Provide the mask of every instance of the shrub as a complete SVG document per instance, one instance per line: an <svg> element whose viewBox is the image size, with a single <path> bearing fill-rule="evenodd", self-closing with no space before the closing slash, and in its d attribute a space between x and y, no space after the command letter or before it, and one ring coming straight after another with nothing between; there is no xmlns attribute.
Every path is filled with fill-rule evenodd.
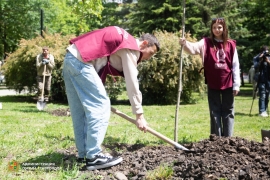
<svg viewBox="0 0 270 180"><path fill-rule="evenodd" d="M125 89L126 85L125 87L125 82L123 77L119 76L111 77L113 76L109 75L108 76L106 80L105 87L109 97L112 102L117 101L119 95L121 95Z"/></svg>
<svg viewBox="0 0 270 180"><path fill-rule="evenodd" d="M173 33L163 32L159 31L159 32L154 33L160 43L161 47L160 51L149 61L140 63L139 67L139 72L140 88L142 92L143 96L143 104L175 104L177 101L178 90L179 84L179 75L180 51L179 38L177 33ZM189 56L183 51L182 85L181 102L188 103L196 102L192 92L197 92L201 93L205 91L204 79L203 74L199 73L199 72L202 67L201 58L198 56ZM194 41L188 33L185 38L190 41Z"/></svg>
<svg viewBox="0 0 270 180"><path fill-rule="evenodd" d="M3 67L7 87L14 89L19 92L26 88L31 92L36 92L36 56L42 52L42 46L48 46L50 51L54 56L56 65L53 71L52 78L52 83L51 94L53 99L59 101L66 101L64 82L62 76L62 64L67 47L70 39L74 37L73 35L63 36L60 34L44 34L44 39L40 36L30 40L21 40L19 47L15 52L9 55ZM144 104L175 104L177 100L179 77L180 47L178 42L179 38L176 33L160 32L156 32L155 35L160 41L161 47L160 51L149 61L140 63L138 67L139 72L140 90L142 91ZM183 88L181 96L181 102L188 103L194 102L193 92L203 92L204 88L204 80L203 75L198 72L202 66L200 56L187 56L183 51L183 57L182 80ZM110 98L114 101L123 91L125 86L123 78L115 76L116 84L111 77L108 77L106 83L105 89L106 88ZM194 41L188 34L187 35L187 40Z"/></svg>
<svg viewBox="0 0 270 180"><path fill-rule="evenodd" d="M9 55L3 67L4 72L6 80L6 86L11 89L14 89L19 92L26 89L31 93L35 92L37 88L36 85L36 78L37 74L36 65L36 56L42 52L42 46L48 46L50 53L54 55L55 61L55 67L52 74L52 79L51 94L53 99L58 100L66 100L63 80L62 75L62 64L68 43L70 38L75 37L72 35L66 36L62 36L59 34L48 35L50 34L44 34L44 39L40 36L30 40L21 39L19 47L16 51Z"/></svg>
<svg viewBox="0 0 270 180"><path fill-rule="evenodd" d="M60 34L55 34L51 35L47 34L44 34L44 39L40 36L30 40L21 40L19 47L14 53L10 54L5 63L3 67L4 72L6 80L6 86L11 89L14 89L19 92L25 89L27 89L31 94L37 90L36 83L36 78L37 74L36 67L36 56L42 52L42 46L48 46L50 53L54 55L55 61L55 67L53 70L52 74L51 95L53 100L66 102L67 100L65 92L65 88L63 79L62 74L62 66L67 47L69 44L69 39L73 38L73 35L63 36ZM106 83L106 88L110 98L113 100L117 99L118 95L122 94L124 87L123 78L119 77L114 77L115 83L112 77L108 77Z"/></svg>

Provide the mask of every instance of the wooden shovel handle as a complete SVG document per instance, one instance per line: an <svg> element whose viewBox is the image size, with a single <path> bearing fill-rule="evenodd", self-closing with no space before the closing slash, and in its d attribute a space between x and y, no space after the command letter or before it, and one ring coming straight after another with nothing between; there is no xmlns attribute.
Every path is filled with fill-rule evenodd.
<svg viewBox="0 0 270 180"><path fill-rule="evenodd" d="M44 65L43 78L43 83L41 96L43 102L44 100L44 94L45 84L45 80L46 68L46 64Z"/></svg>
<svg viewBox="0 0 270 180"><path fill-rule="evenodd" d="M190 150L186 148L170 139L156 131L149 127L147 127L147 131L157 137L163 140L179 149L187 151L188 151ZM111 106L111 111L116 114L132 123L136 125L136 120L132 118L118 110L112 107Z"/></svg>

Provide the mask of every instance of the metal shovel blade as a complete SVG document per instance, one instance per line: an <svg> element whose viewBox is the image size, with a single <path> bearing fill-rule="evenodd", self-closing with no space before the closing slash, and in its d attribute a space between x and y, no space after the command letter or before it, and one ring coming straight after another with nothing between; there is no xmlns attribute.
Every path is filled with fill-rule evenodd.
<svg viewBox="0 0 270 180"><path fill-rule="evenodd" d="M41 111L42 110L45 108L46 104L46 102L42 101L37 101L37 109Z"/></svg>

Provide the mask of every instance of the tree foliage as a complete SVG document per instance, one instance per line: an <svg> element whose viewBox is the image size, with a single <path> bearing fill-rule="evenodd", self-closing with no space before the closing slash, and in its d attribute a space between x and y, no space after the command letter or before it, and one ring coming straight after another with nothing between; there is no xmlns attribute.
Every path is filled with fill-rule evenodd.
<svg viewBox="0 0 270 180"><path fill-rule="evenodd" d="M142 64L141 82L146 95L153 98L159 98L154 102L160 102L160 97L165 99L165 94L169 99L165 103L171 103L176 95L177 80L176 63L179 59L179 47L176 35L182 27L183 10L182 5L182 1L168 0L138 0L138 3L130 3L132 0L125 0L123 4L111 3L107 3L103 0L26 0L0 0L0 55L15 52L14 56L16 56L16 50L21 39L27 40L36 38L40 32L40 9L44 9L44 24L46 35L57 33L61 36L65 37L70 34L74 34L78 35L88 31L106 26L117 25L127 30L135 37L144 32L164 32L165 35L158 34L162 41L169 41L165 38L175 38L170 43L175 44L172 46L164 42L165 46L171 47L170 52L165 47L152 61ZM192 34L191 40L198 39L209 35L211 18L216 17L225 17L229 30L229 36L237 41L237 48L242 72L247 72L252 62L252 58L259 50L262 45L269 45L269 28L267 25L270 20L269 13L270 1L252 0L186 0L186 16L185 27L187 34ZM188 92L181 97L186 98L193 88L193 90L202 89L192 85L198 82L193 80L193 74L190 74L189 83L184 83L183 90ZM196 57L186 57L184 63L185 67L194 68L185 63L190 62L195 63L197 72L197 61L192 59ZM172 90L163 94L157 92L155 86L159 87L161 92L167 91L168 86ZM169 77L169 71L162 66L171 67L173 74ZM31 52L36 55L36 52L32 52L33 49L29 49L22 52L26 54ZM56 50L67 47L54 46ZM12 75L6 74L7 78L11 81ZM28 66L32 68L31 64L26 63L21 66ZM27 74L26 71L20 70L18 72ZM183 74L184 82L187 75ZM169 62L165 66L165 60ZM203 78L199 78L201 81L203 84ZM110 87L116 87L113 83ZM30 73L28 77L33 77ZM174 53L175 58L171 57ZM116 90L118 93L121 88ZM10 71L11 74L16 71ZM20 81L24 81L23 77Z"/></svg>
<svg viewBox="0 0 270 180"><path fill-rule="evenodd" d="M29 39L34 38L40 34L41 30L41 8L44 13L44 18L43 23L45 28L43 30L49 33L62 33L63 35L74 34L78 35L80 34L96 28L96 21L100 20L103 8L101 0L49 0L0 0L0 54L2 57L6 53L10 53L16 50L21 39Z"/></svg>
<svg viewBox="0 0 270 180"><path fill-rule="evenodd" d="M235 35L234 33L240 28L243 21L240 11L240 8L243 1L241 0L225 0L227 1L221 0L189 0L186 4L186 29L195 37L199 39L200 38L204 36L209 36L210 30L210 26L211 20L212 18L221 17L225 18L228 26L230 27L230 35L234 37L235 39Z"/></svg>
<svg viewBox="0 0 270 180"><path fill-rule="evenodd" d="M0 48L0 52L1 56L4 56L4 53L10 53L16 50L17 46L19 42L22 38L28 39L32 38L36 36L40 29L40 24L39 26L40 18L39 20L40 15L40 11L39 7L43 4L47 6L48 0L45 0L41 2L34 0L1 0L0 3Z"/></svg>
<svg viewBox="0 0 270 180"><path fill-rule="evenodd" d="M73 6L73 11L81 17L84 18L88 18L93 16L91 15L95 15L97 17L102 17L100 16L103 9L102 2L102 0L70 0L70 1Z"/></svg>
<svg viewBox="0 0 270 180"><path fill-rule="evenodd" d="M244 45L243 52L243 57L246 61L245 62L246 68L250 68L250 66L252 63L253 56L260 52L260 48L264 45L270 45L270 35L269 37L270 27L266 24L270 24L270 13L269 15L270 9L269 10L270 5L270 1L252 0L248 1L245 1L243 8L242 6L243 12L243 14L246 15L245 22L244 20L243 25L247 30L248 28L249 36L242 37L241 41L243 41L245 46Z"/></svg>
<svg viewBox="0 0 270 180"><path fill-rule="evenodd" d="M104 3L103 5L104 9L101 14L101 18L100 19L96 21L96 27L98 28L102 28L108 26L120 26L123 22L125 19L123 13L125 13L125 10L123 10L123 5L120 5L116 3Z"/></svg>
<svg viewBox="0 0 270 180"><path fill-rule="evenodd" d="M78 35L89 30L89 26L87 24L85 19L84 19L79 15L75 13L74 13L71 2L64 0L50 0L50 5L48 6L42 6L41 8L43 9L44 13L44 30L48 33L60 33L63 35L74 34Z"/></svg>
<svg viewBox="0 0 270 180"><path fill-rule="evenodd" d="M70 0L70 6L72 10L72 11L78 18L78 24L81 25L82 23L87 25L87 29L84 29L78 33L76 33L76 35L98 28L98 24L100 24L101 18L101 14L104 8L102 2L102 0Z"/></svg>
<svg viewBox="0 0 270 180"><path fill-rule="evenodd" d="M48 46L50 52L54 57L55 63L55 67L52 72L52 76L51 93L53 100L62 101L66 101L65 87L62 75L63 62L66 52L66 48L69 44L68 40L76 36L72 35L63 36L60 34L54 34L52 35L44 33L44 38L40 36L30 40L21 40L19 48L7 58L5 63L2 69L4 71L6 82L6 86L11 89L14 89L19 92L26 89L32 93L37 90L36 76L37 78L36 59L37 55L41 53L43 46ZM123 78L119 77L108 77L106 83L106 88L108 93L111 100L116 100L119 95L123 92L124 88Z"/></svg>
<svg viewBox="0 0 270 180"><path fill-rule="evenodd" d="M123 24L127 26L129 30L132 34L136 34L142 32L152 32L156 30L164 30L170 32L180 31L181 18L181 14L182 10L180 1L170 0L162 0L158 1L154 0L139 0L137 4L133 4L129 14L127 15L126 19L129 19Z"/></svg>
<svg viewBox="0 0 270 180"><path fill-rule="evenodd" d="M180 46L178 43L174 43L180 39L176 33L163 32L159 31L155 32L155 36L159 39L161 47L160 51L150 60L142 63L139 66L139 74L140 86L143 96L143 103L146 104L175 104L177 100L178 89L179 85L179 76L180 50ZM202 67L201 58L198 56L188 56L183 52L183 57L182 82L184 87L182 92L181 97L182 102L189 103L193 103L197 100L192 96L192 92L196 91L202 94L205 88L203 75L199 73L199 72ZM188 34L187 40L194 41Z"/></svg>
<svg viewBox="0 0 270 180"><path fill-rule="evenodd" d="M36 63L36 59L37 55L41 53L43 46L48 46L51 54L54 55L55 61L55 67L52 73L52 89L51 93L54 100L62 100L66 98L64 84L62 76L62 64L66 50L65 50L68 45L69 41L74 35L63 36L59 34L50 35L44 34L44 38L40 36L30 40L21 40L19 48L7 58L3 68L6 80L6 86L20 92L21 91L26 88L31 92L34 92L36 89L36 78L37 74Z"/></svg>

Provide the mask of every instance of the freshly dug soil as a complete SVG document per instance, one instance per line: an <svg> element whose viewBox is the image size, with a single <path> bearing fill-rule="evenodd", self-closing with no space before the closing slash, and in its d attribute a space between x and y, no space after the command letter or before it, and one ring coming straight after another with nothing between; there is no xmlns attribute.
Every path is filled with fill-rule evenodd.
<svg viewBox="0 0 270 180"><path fill-rule="evenodd" d="M86 176L90 173L95 176L102 176L105 180L116 179L115 174L117 171L126 176L127 179L141 180L146 179L148 173L163 166L170 166L173 170L173 175L169 179L202 180L214 179L215 180L223 179L234 180L270 180L270 142L268 138L265 138L263 143L251 141L238 137L224 138L226 137L218 137L211 134L209 138L196 143L186 144L182 145L193 151L187 152L178 150L173 147L168 145L154 146L116 144L103 147L112 150L111 155L119 155L123 157L123 161L119 164L110 168L100 170L90 171L84 170L83 167L80 174ZM76 155L76 150L63 150L65 162L71 162ZM121 150L121 155L115 152Z"/></svg>
<svg viewBox="0 0 270 180"><path fill-rule="evenodd" d="M267 140L263 143L248 141L242 138L236 137L227 138L211 135L209 139L203 140L197 143L189 144L185 144L184 146L193 151L189 152L178 150L171 146L167 146L163 145L159 146L144 146L138 144L134 145L116 144L103 147L112 150L112 155L122 155L123 161L119 164L110 168L100 170L90 171L85 170L85 166L81 168L80 176L89 177L85 179L91 179L102 176L105 180L116 179L115 173L122 173L127 179L136 180L141 180L146 179L148 173L160 167L169 166L173 169L173 175L167 179L174 180L178 179L191 180L218 180L222 179L233 180L270 180L270 148L270 141ZM72 149L60 151L65 155L64 161L65 163L74 161L76 154L74 146ZM117 154L116 151L122 150L122 154Z"/></svg>

